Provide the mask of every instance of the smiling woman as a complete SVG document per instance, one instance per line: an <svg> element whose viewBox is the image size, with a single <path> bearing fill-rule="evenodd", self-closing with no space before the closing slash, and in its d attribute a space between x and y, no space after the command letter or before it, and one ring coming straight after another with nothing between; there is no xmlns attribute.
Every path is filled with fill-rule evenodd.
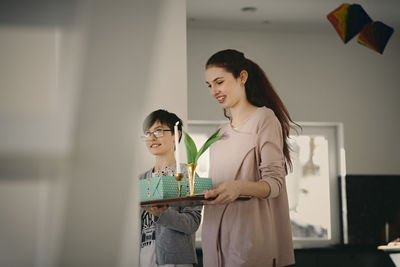
<svg viewBox="0 0 400 267"><path fill-rule="evenodd" d="M205 266L274 266L286 266L294 263L294 258L285 175L287 168L292 166L288 146L288 136L290 128L295 125L280 98L270 83L263 70L255 63L245 57L243 53L236 50L228 49L217 52L211 56L206 64L205 77L211 96L217 100L229 122L221 125L221 131L224 135L223 140L212 145L210 152L210 173L215 189L205 192L205 198L215 198L204 207L204 218L202 232L203 261ZM236 201L240 195L253 196L248 202Z"/></svg>

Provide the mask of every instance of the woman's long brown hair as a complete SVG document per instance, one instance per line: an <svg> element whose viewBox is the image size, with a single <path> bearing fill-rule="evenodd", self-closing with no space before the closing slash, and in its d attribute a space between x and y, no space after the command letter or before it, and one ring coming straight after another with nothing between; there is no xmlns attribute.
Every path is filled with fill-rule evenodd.
<svg viewBox="0 0 400 267"><path fill-rule="evenodd" d="M213 66L220 67L233 74L234 78L238 78L242 70L246 70L248 73L248 78L245 84L246 95L249 102L255 106L260 107L264 106L272 110L273 110L281 125L283 137L283 153L287 164L292 170L292 163L290 155L290 149L288 139L291 128L295 129L300 126L294 122L292 120L287 109L269 81L264 71L254 62L246 58L243 53L232 49L228 49L217 52L209 58L206 64L206 69ZM227 114L224 108L224 114L227 118L231 119Z"/></svg>

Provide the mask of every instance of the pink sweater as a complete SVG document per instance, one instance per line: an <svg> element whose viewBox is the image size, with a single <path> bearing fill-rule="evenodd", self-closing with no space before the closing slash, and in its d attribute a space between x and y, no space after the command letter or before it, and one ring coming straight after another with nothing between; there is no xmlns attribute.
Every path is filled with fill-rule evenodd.
<svg viewBox="0 0 400 267"><path fill-rule="evenodd" d="M213 179L214 188L224 181L234 180L265 181L271 186L271 192L269 197L265 199L254 198L244 201L237 201L224 205L207 205L204 209L204 219L202 229L203 262L205 267L237 267L241 266L257 267L282 266L294 264L294 257L286 187L281 125L271 109L263 107L257 109L243 124L234 130L228 123L221 127L221 132L226 133L226 137L212 145L210 153L210 175Z"/></svg>

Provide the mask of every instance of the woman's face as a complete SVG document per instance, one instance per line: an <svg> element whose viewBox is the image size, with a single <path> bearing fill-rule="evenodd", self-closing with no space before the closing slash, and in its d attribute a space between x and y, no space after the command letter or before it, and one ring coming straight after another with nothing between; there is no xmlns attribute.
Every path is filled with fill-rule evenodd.
<svg viewBox="0 0 400 267"><path fill-rule="evenodd" d="M207 68L205 73L206 79L206 83L210 90L210 94L218 101L222 108L226 109L229 108L233 108L237 105L242 101L246 101L246 96L244 84L245 84L247 77L247 71L242 71L240 75L236 79L233 74L220 67L214 67L212 66Z"/></svg>
<svg viewBox="0 0 400 267"><path fill-rule="evenodd" d="M158 130L167 130L162 133L163 136L157 137L156 138L154 134L150 134L150 135L151 136L146 139L146 146L150 153L151 153L156 156L160 156L170 154L168 153L174 152L174 136L172 132L168 126L164 124L162 124L158 121L157 121L145 132L150 132L152 133Z"/></svg>

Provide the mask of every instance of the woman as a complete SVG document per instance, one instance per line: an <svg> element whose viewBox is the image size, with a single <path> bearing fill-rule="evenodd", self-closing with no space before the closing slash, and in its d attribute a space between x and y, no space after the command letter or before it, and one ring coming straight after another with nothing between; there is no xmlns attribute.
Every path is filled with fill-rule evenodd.
<svg viewBox="0 0 400 267"><path fill-rule="evenodd" d="M197 258L195 248L195 233L199 226L201 219L201 207L182 207L154 206L149 208L144 208L141 215L141 232L140 261L140 267L193 267L197 262ZM138 178L143 179L148 179L155 176L174 176L176 164L174 153L175 148L174 135L178 133L180 141L182 129L182 120L173 113L161 109L153 112L146 118L143 125L144 139L148 150L155 158L154 166ZM179 120L178 132L174 134L174 125ZM186 177L187 172L183 163L181 167Z"/></svg>
<svg viewBox="0 0 400 267"><path fill-rule="evenodd" d="M212 145L210 153L210 175L213 179L215 189L206 191L205 198L216 198L205 205L202 237L203 257L204 265L209 267L222 266L230 267L241 266L285 266L294 264L294 257L285 178L287 165L291 166L288 137L292 121L284 105L272 87L262 69L252 61L244 57L243 53L233 50L224 50L215 54L207 61L205 76L211 95L219 102L230 122L220 127L226 137ZM239 195L248 195L253 197L246 201L235 201Z"/></svg>

